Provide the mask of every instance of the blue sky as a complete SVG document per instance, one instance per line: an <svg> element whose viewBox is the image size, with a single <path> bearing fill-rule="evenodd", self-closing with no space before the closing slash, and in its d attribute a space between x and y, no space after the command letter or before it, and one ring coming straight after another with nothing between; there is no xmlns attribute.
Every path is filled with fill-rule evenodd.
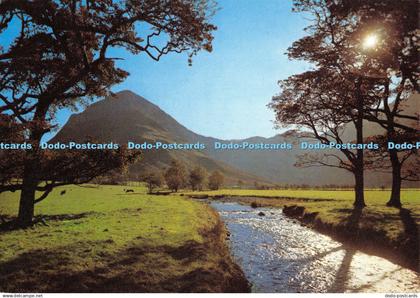
<svg viewBox="0 0 420 298"><path fill-rule="evenodd" d="M292 43L304 34L303 28L308 24L301 14L291 13L292 1L286 0L218 0L220 9L213 19L218 29L215 33L212 53L202 52L195 56L192 67L188 66L186 54L172 54L165 56L158 62L153 61L145 55L134 56L121 51L116 51L124 60L118 62L121 67L130 72L130 76L124 82L111 89L115 92L128 89L142 96L156 104L186 127L200 134L225 139L239 139L258 135L268 137L280 132L273 128L273 112L266 107L273 95L279 91L277 81L295 73L302 72L306 67L302 62L290 61L284 53ZM71 111L59 111L57 121L62 126L67 120Z"/></svg>

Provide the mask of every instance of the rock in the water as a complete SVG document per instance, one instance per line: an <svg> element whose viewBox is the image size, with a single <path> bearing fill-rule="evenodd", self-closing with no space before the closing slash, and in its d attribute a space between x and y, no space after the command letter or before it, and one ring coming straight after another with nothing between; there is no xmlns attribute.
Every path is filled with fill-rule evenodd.
<svg viewBox="0 0 420 298"><path fill-rule="evenodd" d="M253 208L255 208L259 207L258 203L254 201L255 202L253 202L249 205Z"/></svg>

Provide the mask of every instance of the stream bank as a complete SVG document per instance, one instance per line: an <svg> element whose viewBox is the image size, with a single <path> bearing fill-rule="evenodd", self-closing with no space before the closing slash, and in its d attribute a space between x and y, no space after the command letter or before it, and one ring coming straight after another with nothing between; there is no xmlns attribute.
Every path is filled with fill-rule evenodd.
<svg viewBox="0 0 420 298"><path fill-rule="evenodd" d="M412 270L406 269L383 258L364 253L351 246L336 241L330 237L303 226L296 220L285 216L281 209L264 207L255 209L248 205L244 205L234 202L210 201L211 206L218 211L230 234L230 247L233 257L240 266L251 283L253 292L269 292L292 293L307 292L311 293L326 292L419 292L420 288L418 282L420 276Z"/></svg>
<svg viewBox="0 0 420 298"><path fill-rule="evenodd" d="M415 222L407 223L404 237L400 237L400 239L392 240L387 237L386 233L367 227L360 227L359 222L363 213L363 209L353 209L350 214L347 221L338 224L334 224L323 221L322 217L319 217L317 212L310 212L305 207L296 205L285 205L282 212L287 216L298 220L304 225L317 231L330 236L339 241L365 252L386 258L402 266L418 272L420 271L419 248L419 232ZM410 211L402 208L400 212L403 220L410 221Z"/></svg>
<svg viewBox="0 0 420 298"><path fill-rule="evenodd" d="M267 193L268 197L263 197L262 194L255 195L251 193L225 194L221 191L217 193L203 193L191 195L192 198L226 202L238 202L255 208L272 207L285 210L286 214L302 224L317 231L330 236L339 241L370 254L380 256L409 269L419 272L420 266L419 254L420 248L419 230L420 216L420 204L416 203L415 192L406 191L404 201L404 208L397 209L385 206L384 193L377 191L368 192L369 205L362 210L353 209L353 198L350 192L346 196L340 192L328 192L328 191L289 193L282 191ZM302 197L291 197L290 195L302 195ZM282 198L283 193L290 196Z"/></svg>

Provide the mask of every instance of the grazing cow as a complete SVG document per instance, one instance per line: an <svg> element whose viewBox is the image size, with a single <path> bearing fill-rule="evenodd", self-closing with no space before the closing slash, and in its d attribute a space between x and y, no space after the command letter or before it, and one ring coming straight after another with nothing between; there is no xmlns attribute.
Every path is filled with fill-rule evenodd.
<svg viewBox="0 0 420 298"><path fill-rule="evenodd" d="M134 193L134 190L132 189L128 189L124 192L129 193L130 192Z"/></svg>
<svg viewBox="0 0 420 298"><path fill-rule="evenodd" d="M60 192L60 195L64 195L66 192L66 190L64 190Z"/></svg>

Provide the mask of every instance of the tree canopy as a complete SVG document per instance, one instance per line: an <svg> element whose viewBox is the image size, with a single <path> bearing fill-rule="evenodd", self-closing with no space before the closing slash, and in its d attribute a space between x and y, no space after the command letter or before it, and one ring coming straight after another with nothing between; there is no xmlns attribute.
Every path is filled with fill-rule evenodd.
<svg viewBox="0 0 420 298"><path fill-rule="evenodd" d="M188 52L190 64L193 56L200 50L212 51L213 31L217 28L209 22L216 9L215 3L210 0L116 0L37 0L33 1L17 0L0 0L0 38L11 33L10 28L16 29L16 35L11 38L1 38L0 51L0 127L10 127L11 123L20 129L24 140L31 145L32 149L16 153L8 152L9 159L3 159L0 167L8 170L1 173L2 190L21 190L19 217L20 225L25 226L30 224L33 216L35 193L50 175L40 170L44 168L52 173L59 173L57 179L59 184L86 181L97 175L133 159L122 148L117 152L61 152L59 162L57 153L40 152L39 145L43 136L55 128L55 113L62 108L76 109L92 100L109 93L112 86L123 81L130 74L118 66L119 57L109 56L110 49L119 48L134 54L145 54L152 59L158 61L164 54ZM57 170L53 164L60 166L64 163L65 172ZM69 177L68 170L81 176ZM2 128L1 132L6 134L11 132ZM105 161L103 166L97 163L101 159ZM22 165L13 170L13 164Z"/></svg>

